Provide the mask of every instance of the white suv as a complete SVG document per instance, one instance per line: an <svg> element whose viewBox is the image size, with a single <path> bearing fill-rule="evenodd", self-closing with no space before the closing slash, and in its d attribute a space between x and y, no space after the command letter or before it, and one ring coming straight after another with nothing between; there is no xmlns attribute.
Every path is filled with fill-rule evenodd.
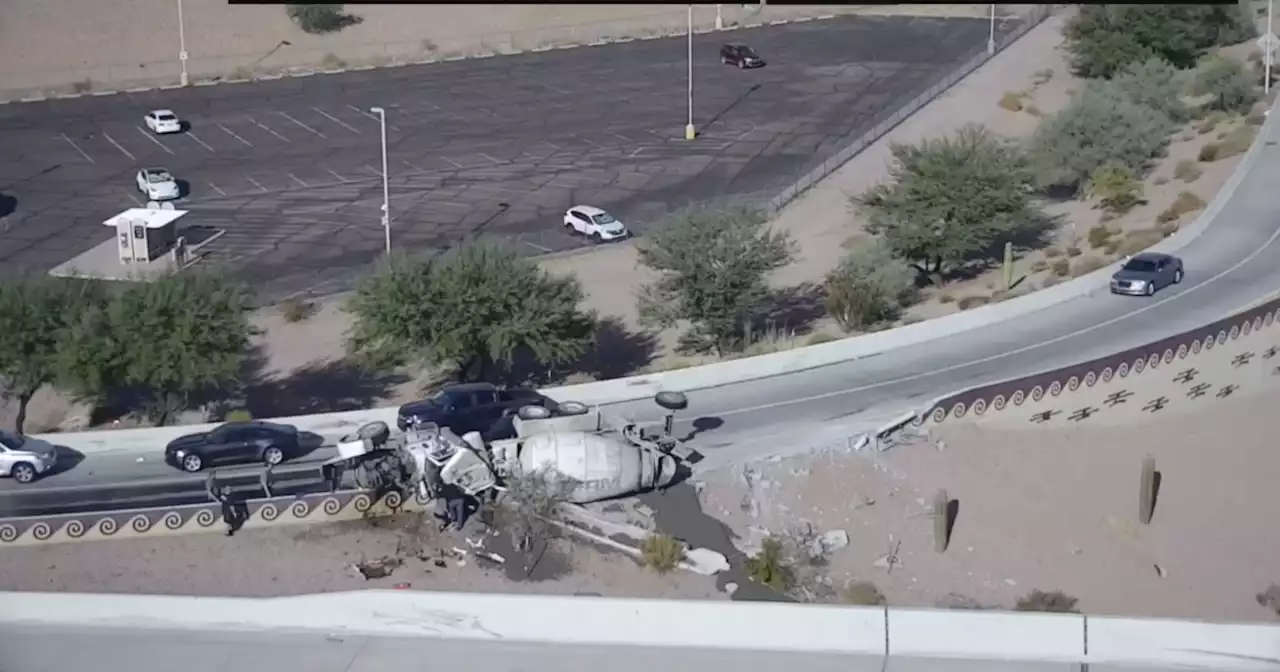
<svg viewBox="0 0 1280 672"><path fill-rule="evenodd" d="M136 188L152 201L174 200L180 197L180 190L174 177L164 168L155 167L140 169L136 175Z"/></svg>
<svg viewBox="0 0 1280 672"><path fill-rule="evenodd" d="M18 483L30 483L39 475L49 473L57 463L57 453L55 447L46 441L14 434L0 430L0 476L7 475L13 477Z"/></svg>
<svg viewBox="0 0 1280 672"><path fill-rule="evenodd" d="M612 241L627 238L629 233L625 226L611 215L603 210L592 206L579 205L569 209L564 216L564 226L571 232L583 235L599 241Z"/></svg>

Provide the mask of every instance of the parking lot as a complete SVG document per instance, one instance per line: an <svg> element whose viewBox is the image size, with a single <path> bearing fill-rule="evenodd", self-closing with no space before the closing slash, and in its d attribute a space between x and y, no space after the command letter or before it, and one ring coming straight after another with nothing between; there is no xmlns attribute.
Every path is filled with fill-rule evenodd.
<svg viewBox="0 0 1280 672"><path fill-rule="evenodd" d="M193 211L182 223L227 230L211 247L211 260L231 266L269 295L336 289L381 253L382 162L376 105L387 111L393 244L400 249L443 248L477 235L513 239L532 255L584 245L559 230L562 211L577 202L605 207L639 232L667 212L692 203L771 196L986 46L985 20L888 17L840 19L694 37L694 117L701 136L691 143L683 138L687 112L687 61L683 38L321 76L0 106L0 255L6 271L43 271L111 237L101 221L144 200L133 187L133 172L145 166L165 166L180 180L185 192L179 207ZM770 63L763 69L742 71L719 64L718 47L725 39L750 44ZM142 115L154 108L170 108L191 125L185 133L157 137L146 130Z"/></svg>

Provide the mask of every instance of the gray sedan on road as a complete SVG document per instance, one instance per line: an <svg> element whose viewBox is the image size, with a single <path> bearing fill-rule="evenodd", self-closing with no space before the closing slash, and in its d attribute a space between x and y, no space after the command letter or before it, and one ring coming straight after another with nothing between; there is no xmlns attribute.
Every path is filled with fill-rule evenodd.
<svg viewBox="0 0 1280 672"><path fill-rule="evenodd" d="M1122 267L1112 277L1110 284L1111 292L1116 294L1152 296L1156 291L1167 286L1180 283L1184 276L1182 260L1174 256L1160 253L1146 252L1128 258Z"/></svg>

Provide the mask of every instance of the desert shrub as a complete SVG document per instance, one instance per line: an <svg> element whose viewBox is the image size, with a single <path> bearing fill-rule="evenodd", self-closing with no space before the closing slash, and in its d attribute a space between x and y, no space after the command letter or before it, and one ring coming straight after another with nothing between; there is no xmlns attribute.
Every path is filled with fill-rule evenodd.
<svg viewBox="0 0 1280 672"><path fill-rule="evenodd" d="M815 332L806 339L806 345L817 345L832 342L839 340L839 337L825 332Z"/></svg>
<svg viewBox="0 0 1280 672"><path fill-rule="evenodd" d="M1065 258L1057 258L1050 264L1050 268L1054 276L1065 277L1070 273L1070 261Z"/></svg>
<svg viewBox="0 0 1280 672"><path fill-rule="evenodd" d="M235 409L226 413L224 420L226 422L247 422L253 420L252 413L246 409Z"/></svg>
<svg viewBox="0 0 1280 672"><path fill-rule="evenodd" d="M287 323L295 323L307 320L316 314L319 308L314 302L297 297L291 297L284 300L280 305L280 311L283 318Z"/></svg>
<svg viewBox="0 0 1280 672"><path fill-rule="evenodd" d="M1064 34L1073 69L1077 75L1090 78L1114 77L1131 64L1158 57L1178 68L1191 68L1208 47L1239 43L1257 34L1252 18L1238 4L1222 5L1106 5L1084 6L1068 22Z"/></svg>
<svg viewBox="0 0 1280 672"><path fill-rule="evenodd" d="M1082 254L1082 250L1078 247L1074 246L1068 246L1065 251L1068 258L1072 258L1080 256Z"/></svg>
<svg viewBox="0 0 1280 672"><path fill-rule="evenodd" d="M1252 126L1260 126L1266 122L1266 114L1261 111L1253 111L1248 114L1245 119L1246 123Z"/></svg>
<svg viewBox="0 0 1280 672"><path fill-rule="evenodd" d="M1020 611L1052 612L1057 613L1078 613L1076 609L1078 599L1070 596L1060 591L1045 592L1038 590L1034 591L1019 599L1015 606L1015 610Z"/></svg>
<svg viewBox="0 0 1280 672"><path fill-rule="evenodd" d="M960 298L957 302L957 307L962 311L985 305L991 301L990 297L973 295Z"/></svg>
<svg viewBox="0 0 1280 672"><path fill-rule="evenodd" d="M1043 111L1035 105L1028 105L1023 109L1026 113L1032 116L1039 117L1043 116Z"/></svg>
<svg viewBox="0 0 1280 672"><path fill-rule="evenodd" d="M1007 92L999 99L998 106L1006 110L1014 112L1020 112L1023 108L1023 104L1021 96L1015 93Z"/></svg>
<svg viewBox="0 0 1280 672"><path fill-rule="evenodd" d="M1038 87L1051 81L1055 73L1053 69L1044 69L1038 71L1033 74L1033 86Z"/></svg>
<svg viewBox="0 0 1280 672"><path fill-rule="evenodd" d="M1172 235L1178 231L1181 225L1176 221L1172 221L1170 222L1164 222L1157 224L1154 228L1162 237L1166 238Z"/></svg>
<svg viewBox="0 0 1280 672"><path fill-rule="evenodd" d="M1087 240L1091 248L1096 249L1104 247L1110 240L1114 233L1111 229L1104 225L1100 224L1090 228L1087 235Z"/></svg>
<svg viewBox="0 0 1280 672"><path fill-rule="evenodd" d="M1258 604L1271 611L1276 615L1280 617L1280 585L1274 584L1269 585L1267 589L1257 594L1255 598Z"/></svg>
<svg viewBox="0 0 1280 672"><path fill-rule="evenodd" d="M946 304L954 303L956 300L954 296L947 293L943 293L938 295L937 299L939 303Z"/></svg>
<svg viewBox="0 0 1280 672"><path fill-rule="evenodd" d="M1192 81L1191 91L1194 95L1212 97L1207 105L1210 109L1233 112L1245 112L1258 100L1258 93L1254 84L1254 77L1245 64L1235 59L1223 56L1212 56L1197 68Z"/></svg>
<svg viewBox="0 0 1280 672"><path fill-rule="evenodd" d="M914 299L916 272L909 264L897 257L887 245L878 241L850 251L837 268L828 274L826 281L827 296L825 302L827 310L846 333L880 322L896 319L902 309Z"/></svg>
<svg viewBox="0 0 1280 672"><path fill-rule="evenodd" d="M881 606L886 603L886 599L876 585L870 582L858 581L847 585L842 592L843 601L847 604L865 606Z"/></svg>
<svg viewBox="0 0 1280 672"><path fill-rule="evenodd" d="M361 18L344 12L344 5L340 3L286 3L286 12L289 17L299 29L308 34L319 35L337 32L347 27L361 22Z"/></svg>
<svg viewBox="0 0 1280 672"><path fill-rule="evenodd" d="M1123 256L1133 255L1145 250L1163 239L1163 235L1157 229L1145 229L1130 232L1116 242L1116 246L1113 251L1108 250L1110 254L1117 254Z"/></svg>
<svg viewBox="0 0 1280 672"><path fill-rule="evenodd" d="M1219 148L1216 155L1216 159L1220 160L1245 153L1250 149L1257 132L1256 127L1246 125L1234 129L1225 136L1219 144Z"/></svg>
<svg viewBox="0 0 1280 672"><path fill-rule="evenodd" d="M1054 247L1050 247L1046 249L1045 248L1044 253L1046 257L1051 259L1062 256L1062 251L1058 248Z"/></svg>
<svg viewBox="0 0 1280 672"><path fill-rule="evenodd" d="M326 69L340 69L344 68L348 65L344 60L332 53L326 53L322 58L320 62L321 66Z"/></svg>
<svg viewBox="0 0 1280 672"><path fill-rule="evenodd" d="M1186 182L1194 182L1202 175L1203 171L1195 161L1187 160L1181 160L1175 165L1174 178Z"/></svg>
<svg viewBox="0 0 1280 672"><path fill-rule="evenodd" d="M1046 289L1061 283L1065 279L1061 276L1052 275L1045 278L1041 284L1041 289Z"/></svg>
<svg viewBox="0 0 1280 672"><path fill-rule="evenodd" d="M1202 162L1211 162L1217 160L1219 157L1221 146L1217 143L1207 143L1206 145L1202 146L1198 153L1198 160Z"/></svg>
<svg viewBox="0 0 1280 672"><path fill-rule="evenodd" d="M1152 57L1140 62L1131 63L1123 69L1113 79L1113 83L1133 101L1148 108L1161 112L1175 122L1184 122L1189 116L1189 111L1181 96L1185 83L1183 75L1170 62L1158 57Z"/></svg>
<svg viewBox="0 0 1280 672"><path fill-rule="evenodd" d="M1169 209L1177 213L1177 217L1202 209L1206 206L1206 202L1197 195L1189 191L1182 191L1177 196Z"/></svg>
<svg viewBox="0 0 1280 672"><path fill-rule="evenodd" d="M780 593L784 593L788 591L794 586L795 578L794 570L790 567L783 544L777 537L771 537L764 540L761 550L756 554L747 558L745 563L749 577L756 582L769 587Z"/></svg>
<svg viewBox="0 0 1280 672"><path fill-rule="evenodd" d="M1072 277L1079 277L1099 269L1107 265L1106 261L1097 257L1085 257L1077 261L1073 266L1070 273Z"/></svg>
<svg viewBox="0 0 1280 672"><path fill-rule="evenodd" d="M1126 213L1141 202L1143 194L1142 184L1137 179L1132 169L1125 165L1112 163L1098 168L1090 175L1089 188L1089 196L1099 200L1099 205L1108 212L1119 215Z"/></svg>
<svg viewBox="0 0 1280 672"><path fill-rule="evenodd" d="M684 544L672 536L660 534L650 534L642 543L641 550L643 561L646 566L660 574L666 574L676 569L684 558L685 552Z"/></svg>
<svg viewBox="0 0 1280 672"><path fill-rule="evenodd" d="M1031 264L1030 269L1031 273L1037 273L1042 272L1048 269L1049 265L1048 261L1044 260L1037 260Z"/></svg>

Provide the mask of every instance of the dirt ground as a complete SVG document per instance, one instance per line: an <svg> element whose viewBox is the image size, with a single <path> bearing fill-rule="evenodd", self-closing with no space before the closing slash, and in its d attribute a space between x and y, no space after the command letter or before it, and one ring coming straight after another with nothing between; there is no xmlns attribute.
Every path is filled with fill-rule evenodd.
<svg viewBox="0 0 1280 672"><path fill-rule="evenodd" d="M962 595L984 606L1007 608L1032 590L1062 591L1079 599L1078 608L1085 613L1220 620L1266 621L1270 616L1254 597L1280 578L1280 535L1270 504L1279 463L1270 416L1280 399L1276 389L1202 412L1184 412L1154 424L1094 428L990 429L967 423L935 427L929 436L879 452L814 455L751 466L753 487L747 488L741 468L701 477L704 510L729 524L748 553L769 533L786 535L810 522L816 531L845 530L850 545L829 555L826 573L837 588L851 581L872 581L892 605L930 607ZM933 549L932 501L940 488L959 503L950 547L941 555ZM1151 454L1162 477L1155 514L1149 527L1137 521L1141 461Z"/></svg>
<svg viewBox="0 0 1280 672"><path fill-rule="evenodd" d="M486 541L485 547L510 562L516 559L509 549L485 539L474 519L468 524L467 533L438 532L430 521L417 531L404 515L400 520L356 521L323 525L302 525L243 531L230 538L214 533L144 539L97 541L0 550L0 591L100 592L211 596L264 597L365 589L389 589L405 583L413 590L558 594L656 598L729 599L717 591L713 578L680 571L661 576L621 553L563 540L542 556L528 579L522 572L478 560L469 541ZM404 562L386 578L364 579L351 565L386 557L401 558ZM451 550L456 547L469 550L462 562Z"/></svg>

